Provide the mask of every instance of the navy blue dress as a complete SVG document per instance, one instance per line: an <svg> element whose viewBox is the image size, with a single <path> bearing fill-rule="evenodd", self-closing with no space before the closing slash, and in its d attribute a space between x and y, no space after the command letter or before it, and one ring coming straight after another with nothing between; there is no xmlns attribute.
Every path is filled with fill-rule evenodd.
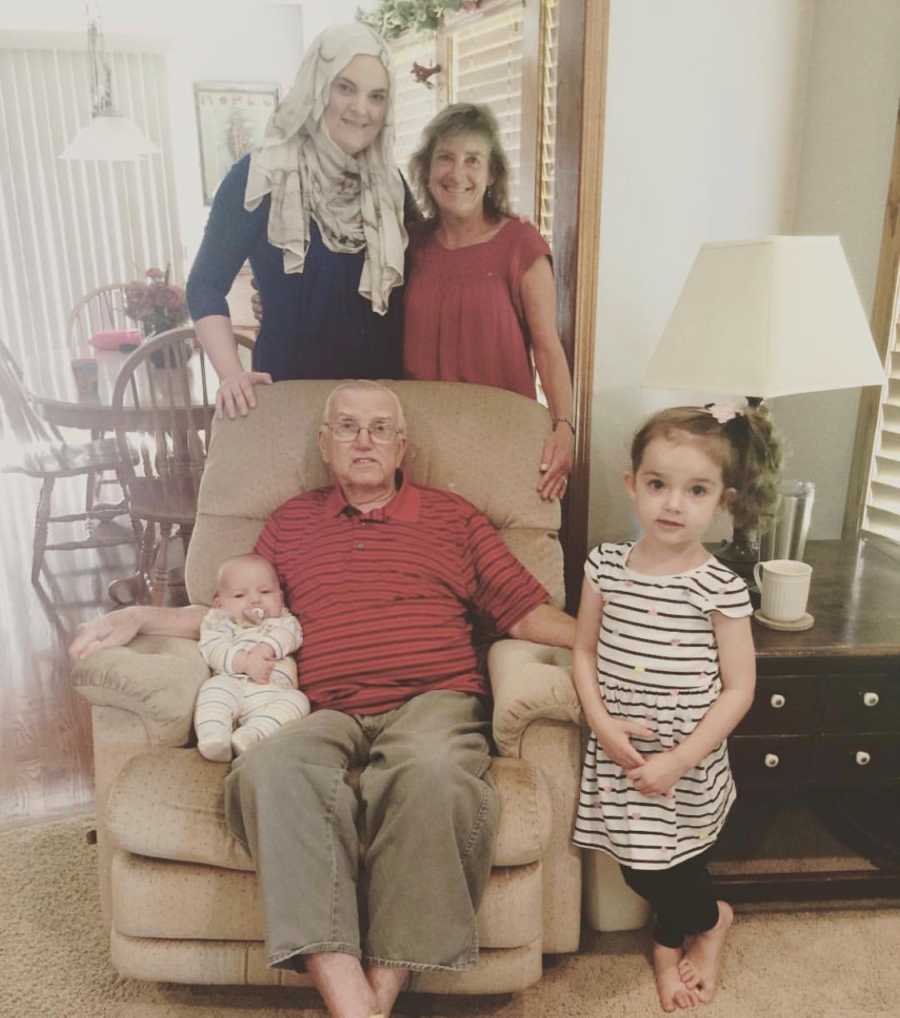
<svg viewBox="0 0 900 1018"><path fill-rule="evenodd" d="M324 246L316 222L311 220L309 248L302 273L284 273L282 250L267 242L267 228L270 200L267 195L254 212L245 211L244 200L250 158L249 154L236 163L223 180L215 196L202 243L187 281L187 300L191 316L195 321L207 315L229 315L225 297L244 261L249 258L263 303L263 319L253 356L253 369L271 373L273 381L296 379L399 378L402 372L402 299L399 286L392 291L388 312L382 317L372 310L371 302L358 294L365 253L334 253Z"/></svg>

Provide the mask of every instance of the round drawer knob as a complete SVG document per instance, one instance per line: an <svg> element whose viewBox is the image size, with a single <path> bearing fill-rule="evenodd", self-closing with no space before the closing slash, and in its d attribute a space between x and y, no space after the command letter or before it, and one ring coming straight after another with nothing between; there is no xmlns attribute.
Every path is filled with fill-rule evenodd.
<svg viewBox="0 0 900 1018"><path fill-rule="evenodd" d="M861 750L856 752L855 759L858 766L865 766L869 764L871 760L871 756L869 752Z"/></svg>
<svg viewBox="0 0 900 1018"><path fill-rule="evenodd" d="M873 707L878 705L880 699L878 692L866 691L863 696L863 702L866 707Z"/></svg>
<svg viewBox="0 0 900 1018"><path fill-rule="evenodd" d="M780 759L778 755L773 753L767 753L764 758L764 763L767 768L774 768L780 765Z"/></svg>
<svg viewBox="0 0 900 1018"><path fill-rule="evenodd" d="M786 703L786 698L783 694L775 693L770 697L770 705L775 709L780 709L784 707Z"/></svg>

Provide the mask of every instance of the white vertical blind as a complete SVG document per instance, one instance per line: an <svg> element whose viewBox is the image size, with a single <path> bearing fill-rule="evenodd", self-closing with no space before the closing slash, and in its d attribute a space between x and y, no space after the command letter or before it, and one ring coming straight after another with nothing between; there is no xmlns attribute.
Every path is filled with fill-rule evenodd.
<svg viewBox="0 0 900 1018"><path fill-rule="evenodd" d="M0 236L4 256L0 261L0 331L19 362L47 355L48 372L69 370L69 365L48 353L65 345L68 313L81 296L100 285L140 277L148 267L171 265L174 279L183 279L184 271L171 166L171 147L164 60L159 53L106 51L112 69L114 98L119 112L133 119L162 151L135 163L71 162L57 158L90 115L89 69L86 51L51 47L37 48L32 40L20 47L6 35L0 48Z"/></svg>
<svg viewBox="0 0 900 1018"><path fill-rule="evenodd" d="M900 317L900 298L895 303L895 315L891 345L886 362L888 381L879 411L863 525L864 530L900 542ZM900 279L896 288L900 292Z"/></svg>

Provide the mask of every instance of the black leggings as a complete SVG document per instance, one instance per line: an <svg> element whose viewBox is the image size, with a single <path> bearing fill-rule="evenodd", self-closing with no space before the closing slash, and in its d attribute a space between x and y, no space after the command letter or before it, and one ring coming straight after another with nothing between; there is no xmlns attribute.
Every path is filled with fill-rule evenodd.
<svg viewBox="0 0 900 1018"><path fill-rule="evenodd" d="M719 915L717 901L706 865L708 851L670 868L661 870L635 869L624 865L620 866L626 884L650 903L657 917L653 935L656 942L670 948L681 947L686 936L707 931L717 924Z"/></svg>

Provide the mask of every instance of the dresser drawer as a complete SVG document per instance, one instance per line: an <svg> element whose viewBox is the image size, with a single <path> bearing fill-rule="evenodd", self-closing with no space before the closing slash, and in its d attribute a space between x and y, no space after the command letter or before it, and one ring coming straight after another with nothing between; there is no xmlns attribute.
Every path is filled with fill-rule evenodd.
<svg viewBox="0 0 900 1018"><path fill-rule="evenodd" d="M830 675L824 676L821 687L824 711L823 730L836 733L862 731L900 732L900 675L892 676L881 673L877 674Z"/></svg>
<svg viewBox="0 0 900 1018"><path fill-rule="evenodd" d="M787 788L808 784L812 780L815 739L810 736L736 736L728 738L729 756L734 776L739 789L751 787Z"/></svg>
<svg viewBox="0 0 900 1018"><path fill-rule="evenodd" d="M900 780L900 734L861 734L857 735L823 735L817 742L815 758L815 784L822 786L878 786Z"/></svg>
<svg viewBox="0 0 900 1018"><path fill-rule="evenodd" d="M760 733L785 734L807 734L819 730L820 706L820 696L817 692L819 679L810 675L791 676L762 676L758 678L753 704L735 732L736 735L748 735Z"/></svg>

